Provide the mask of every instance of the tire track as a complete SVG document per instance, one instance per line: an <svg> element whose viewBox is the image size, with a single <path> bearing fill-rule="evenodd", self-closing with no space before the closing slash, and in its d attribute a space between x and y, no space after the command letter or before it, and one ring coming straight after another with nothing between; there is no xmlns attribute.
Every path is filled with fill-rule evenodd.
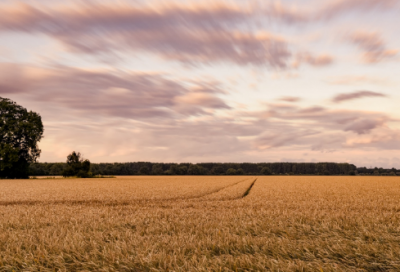
<svg viewBox="0 0 400 272"><path fill-rule="evenodd" d="M238 184L246 181L251 178L247 178L239 181L206 193L200 195L188 197L180 197L157 199L140 199L118 200L100 200L96 199L78 200L54 200L46 201L34 200L30 200L0 201L0 206L4 206L27 205L31 206L36 205L75 205L98 206L124 206L133 204L154 203L169 201L187 200L198 199L210 195L215 194L230 187L234 186ZM255 181L254 181L251 186L252 187ZM207 199L203 201L208 201Z"/></svg>
<svg viewBox="0 0 400 272"><path fill-rule="evenodd" d="M213 191L208 193L202 194L204 195L197 196L186 198L183 199L195 199L200 198L214 194L215 194L230 187L234 186L238 184L246 181L251 178L247 178L242 180L241 180L232 184L226 186Z"/></svg>
<svg viewBox="0 0 400 272"><path fill-rule="evenodd" d="M247 196L250 192L252 188L257 180L257 177L245 192L241 198L243 198Z"/></svg>

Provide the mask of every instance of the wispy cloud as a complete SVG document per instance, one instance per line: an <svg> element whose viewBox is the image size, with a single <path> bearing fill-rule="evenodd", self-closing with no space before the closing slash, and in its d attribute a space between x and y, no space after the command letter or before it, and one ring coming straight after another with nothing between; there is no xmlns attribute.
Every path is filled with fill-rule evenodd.
<svg viewBox="0 0 400 272"><path fill-rule="evenodd" d="M301 100L301 98L299 97L286 96L284 97L279 98L280 101L289 102L297 102Z"/></svg>
<svg viewBox="0 0 400 272"><path fill-rule="evenodd" d="M374 76L358 75L347 75L343 76L329 77L329 78L325 80L330 84L335 85L354 85L367 84L382 85L386 85L390 84L390 80L386 79L388 78Z"/></svg>
<svg viewBox="0 0 400 272"><path fill-rule="evenodd" d="M330 55L309 52L298 55L294 44L279 35L265 31L260 31L256 26L264 15L259 4L247 5L236 5L223 1L201 4L186 5L182 4L141 4L134 6L126 4L102 4L96 3L86 4L82 3L68 6L34 6L27 4L20 4L8 6L0 6L0 31L9 31L42 34L46 35L62 43L64 47L73 52L93 55L118 54L145 52L155 54L165 59L193 65L203 64L232 63L239 65L265 66L275 69L288 69L294 60L297 67L304 62L314 66L322 66L330 64L334 58Z"/></svg>
<svg viewBox="0 0 400 272"><path fill-rule="evenodd" d="M383 40L379 34L375 32L363 32L357 31L359 32L355 32L348 37L349 40L356 45L363 51L362 58L366 63L376 63L385 59L391 58L397 55L398 51L397 49L387 49L385 44Z"/></svg>
<svg viewBox="0 0 400 272"><path fill-rule="evenodd" d="M31 100L55 104L73 111L85 112L102 116L112 116L136 119L145 118L175 118L181 115L187 115L210 114L204 109L227 109L231 108L216 95L222 93L218 86L211 90L207 83L197 82L176 82L161 74L131 73L122 73L110 71L91 71L66 67L60 67L49 69L22 66L13 64L2 64L0 68L1 77L0 82L0 94L4 95L17 94L32 98Z"/></svg>
<svg viewBox="0 0 400 272"><path fill-rule="evenodd" d="M363 98L368 97L386 97L386 95L381 93L370 91L358 91L356 92L339 94L332 99L333 102L338 103L350 100Z"/></svg>
<svg viewBox="0 0 400 272"><path fill-rule="evenodd" d="M350 0L352 1L344 0L329 0L327 1L318 1L318 4L314 4L313 9L308 5L297 4L289 5L282 4L281 1L268 2L264 5L264 9L262 9L265 15L287 24L297 24L314 23L320 21L332 20L342 15L352 12L360 12L364 13L379 10L388 10L398 8L400 7L398 0Z"/></svg>

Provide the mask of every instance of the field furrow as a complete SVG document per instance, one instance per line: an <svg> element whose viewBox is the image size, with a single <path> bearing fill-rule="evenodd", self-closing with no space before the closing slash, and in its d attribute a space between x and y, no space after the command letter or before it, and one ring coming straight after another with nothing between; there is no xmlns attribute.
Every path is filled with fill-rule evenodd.
<svg viewBox="0 0 400 272"><path fill-rule="evenodd" d="M226 187L214 193L210 194L207 195L201 198L199 199L203 201L212 200L233 200L242 198L244 196L255 181L255 177L251 177L244 180Z"/></svg>

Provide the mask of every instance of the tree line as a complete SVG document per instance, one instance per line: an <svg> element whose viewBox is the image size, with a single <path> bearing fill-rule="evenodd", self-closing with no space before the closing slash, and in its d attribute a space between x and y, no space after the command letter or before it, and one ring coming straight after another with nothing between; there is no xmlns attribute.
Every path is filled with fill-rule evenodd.
<svg viewBox="0 0 400 272"><path fill-rule="evenodd" d="M163 163L141 162L132 162L128 163L91 163L89 172L93 175L354 175L358 173L355 165L346 163L291 163L287 162L271 163L199 163L195 164L189 163ZM52 175L63 175L68 164L66 163L35 163L30 165L29 171L31 176Z"/></svg>

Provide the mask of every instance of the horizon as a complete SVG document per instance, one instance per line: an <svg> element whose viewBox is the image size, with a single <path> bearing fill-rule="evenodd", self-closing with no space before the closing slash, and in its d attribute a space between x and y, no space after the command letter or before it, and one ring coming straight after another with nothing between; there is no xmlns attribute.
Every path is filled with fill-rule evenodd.
<svg viewBox="0 0 400 272"><path fill-rule="evenodd" d="M357 168L368 168L366 169L382 168L382 167L373 166L369 167L356 165L351 163L345 162L324 161L310 162L306 161L302 162L287 161L277 162L244 162L246 161L240 162L214 162L210 161L206 162L195 162L197 163L189 162L173 162L169 161L169 162L146 161L134 161L120 162L114 161L116 162L93 162L93 164L132 164L139 163L162 164L276 164L280 163L295 164L324 164L324 163L328 164L332 163L333 164L348 164L353 165ZM49 164L66 163L65 161L51 162L40 162L38 161L37 163ZM394 166L390 168L383 168L384 169L390 169L394 168L397 170ZM82 159L88 159L86 158L82 157L84 158Z"/></svg>
<svg viewBox="0 0 400 272"><path fill-rule="evenodd" d="M23 2L0 0L0 38L0 97L8 98L20 105L41 115L44 126L44 137L38 145L42 151L39 162L64 162L68 154L75 150L94 163L136 162L183 163L270 163L274 162L307 163L329 162L354 164L358 167L400 168L400 80L399 76L400 46L400 25L393 24L400 15L400 0L344 0L220 1L158 1L124 0L120 1L98 0L89 2L34 0Z"/></svg>

